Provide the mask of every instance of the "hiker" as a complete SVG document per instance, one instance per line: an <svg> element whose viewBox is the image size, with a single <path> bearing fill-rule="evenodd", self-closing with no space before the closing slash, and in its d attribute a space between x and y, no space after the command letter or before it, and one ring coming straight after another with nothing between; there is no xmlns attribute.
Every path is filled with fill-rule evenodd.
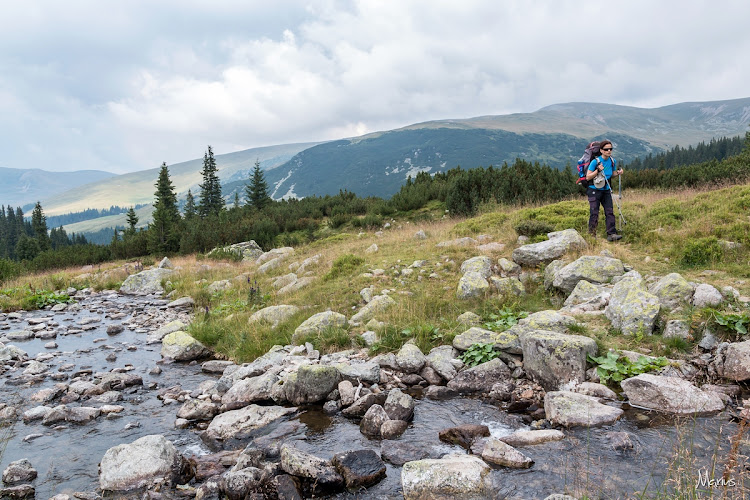
<svg viewBox="0 0 750 500"><path fill-rule="evenodd" d="M599 149L602 155L589 163L586 180L592 182L587 189L587 194L590 206L590 215L588 228L591 235L595 236L598 222L600 204L604 209L607 237L608 241L617 241L623 237L616 232L616 219L614 214L612 194L610 186L610 179L623 174L622 168L614 170L616 163L612 155L613 147L611 141L605 140L600 143Z"/></svg>

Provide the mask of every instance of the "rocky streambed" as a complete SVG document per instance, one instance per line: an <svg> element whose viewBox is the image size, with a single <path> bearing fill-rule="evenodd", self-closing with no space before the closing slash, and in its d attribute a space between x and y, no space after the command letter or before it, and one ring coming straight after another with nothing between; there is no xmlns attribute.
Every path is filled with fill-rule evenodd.
<svg viewBox="0 0 750 500"><path fill-rule="evenodd" d="M371 359L359 350L322 356L310 346L280 346L254 362L240 366L222 361L189 361L206 354L179 335L189 321L189 301L170 302L153 295L142 296L85 290L76 292L77 304L45 310L0 315L1 391L3 498L94 498L101 497L148 498L297 498L301 495L368 498L544 498L557 492L605 498L628 498L639 492L662 492L684 480L699 481L719 457L721 467L739 427L728 410L705 416L676 417L629 406L597 384L582 385L576 393L562 391L559 405L522 371L519 356L511 354L472 369L462 368L451 345L425 354L409 343L400 352ZM547 333L545 346L557 339ZM741 484L732 492L748 493ZM737 397L734 391L720 405Z"/></svg>

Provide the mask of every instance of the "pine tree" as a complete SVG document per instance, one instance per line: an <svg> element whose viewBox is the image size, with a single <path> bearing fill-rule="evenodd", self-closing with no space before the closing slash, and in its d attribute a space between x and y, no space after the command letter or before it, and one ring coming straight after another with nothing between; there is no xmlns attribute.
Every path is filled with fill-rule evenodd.
<svg viewBox="0 0 750 500"><path fill-rule="evenodd" d="M201 217L204 218L210 215L217 215L223 210L224 206L216 164L211 146L209 144L207 151L204 155L203 168L201 172L203 178L203 182L200 186L201 190L198 211Z"/></svg>
<svg viewBox="0 0 750 500"><path fill-rule="evenodd" d="M156 199L154 204L153 221L149 228L149 250L155 253L176 252L179 248L179 236L177 232L177 226L180 220L176 195L170 179L167 164L163 163L161 167L158 180L155 185L157 189L155 193Z"/></svg>
<svg viewBox="0 0 750 500"><path fill-rule="evenodd" d="M186 197L186 201L184 209L184 220L190 220L197 215L197 211L195 203L194 197L190 189L189 189Z"/></svg>
<svg viewBox="0 0 750 500"><path fill-rule="evenodd" d="M48 230L46 222L46 217L43 212L43 210L39 201L38 200L32 212L31 221L34 237L38 242L40 250L43 251L47 250L51 248L50 239L48 234Z"/></svg>
<svg viewBox="0 0 750 500"><path fill-rule="evenodd" d="M260 168L260 163L257 159L250 182L246 187L246 193L249 205L259 210L261 210L269 204L272 200L268 193L268 186L263 173Z"/></svg>
<svg viewBox="0 0 750 500"><path fill-rule="evenodd" d="M136 226L139 220L139 218L136 213L133 207L131 206L126 214L128 226L128 234L135 234Z"/></svg>

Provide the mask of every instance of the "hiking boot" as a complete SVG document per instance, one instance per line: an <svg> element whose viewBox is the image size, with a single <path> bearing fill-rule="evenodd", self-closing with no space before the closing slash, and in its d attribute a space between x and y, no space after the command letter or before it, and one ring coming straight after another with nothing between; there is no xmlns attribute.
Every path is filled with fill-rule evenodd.
<svg viewBox="0 0 750 500"><path fill-rule="evenodd" d="M612 233L607 236L607 240L611 242L613 242L621 239L622 237L621 235L616 233Z"/></svg>

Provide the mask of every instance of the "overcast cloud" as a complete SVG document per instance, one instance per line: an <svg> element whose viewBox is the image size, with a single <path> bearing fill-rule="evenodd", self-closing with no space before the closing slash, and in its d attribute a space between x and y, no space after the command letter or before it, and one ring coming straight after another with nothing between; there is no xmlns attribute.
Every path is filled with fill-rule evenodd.
<svg viewBox="0 0 750 500"><path fill-rule="evenodd" d="M613 2L578 0L358 0L286 0L279 2L248 0L32 0L21 2L3 1L0 40L0 166L64 171L94 169L123 173L199 158L209 143L218 154L267 145L337 139L429 120L534 111L554 103L581 101L652 107L678 103L749 97L750 4L747 0L664 2L643 1Z"/></svg>

